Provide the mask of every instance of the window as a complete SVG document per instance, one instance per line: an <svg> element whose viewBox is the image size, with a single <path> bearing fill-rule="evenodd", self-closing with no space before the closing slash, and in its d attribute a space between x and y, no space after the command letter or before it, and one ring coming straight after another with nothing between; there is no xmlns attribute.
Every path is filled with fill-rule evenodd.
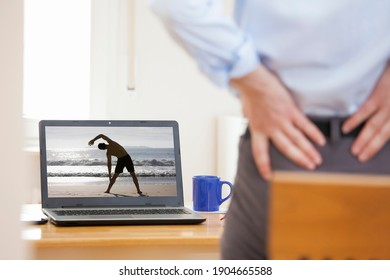
<svg viewBox="0 0 390 280"><path fill-rule="evenodd" d="M70 118L89 118L90 77L91 6L91 0L25 0L24 38L24 87L23 112L25 117L34 119L49 118L59 119Z"/></svg>
<svg viewBox="0 0 390 280"><path fill-rule="evenodd" d="M25 0L24 11L24 81L23 114L26 121L26 136L29 143L36 142L38 135L37 120L44 119L71 119L110 118L116 106L110 102L110 96L114 94L133 94L135 90L135 6L136 0Z"/></svg>

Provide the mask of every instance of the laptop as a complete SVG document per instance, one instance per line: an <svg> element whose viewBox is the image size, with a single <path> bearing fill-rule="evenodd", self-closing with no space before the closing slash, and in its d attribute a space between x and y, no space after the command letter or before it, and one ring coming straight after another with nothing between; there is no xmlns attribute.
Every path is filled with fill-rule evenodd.
<svg viewBox="0 0 390 280"><path fill-rule="evenodd" d="M41 120L39 126L42 210L53 224L64 226L146 224L199 224L206 220L202 215L184 207L178 122L174 121L66 120Z"/></svg>

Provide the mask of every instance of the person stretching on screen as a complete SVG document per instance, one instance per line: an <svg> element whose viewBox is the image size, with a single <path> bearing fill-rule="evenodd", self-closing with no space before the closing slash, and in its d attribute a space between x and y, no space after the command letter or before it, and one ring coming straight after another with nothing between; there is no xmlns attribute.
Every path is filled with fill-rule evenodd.
<svg viewBox="0 0 390 280"><path fill-rule="evenodd" d="M107 150L107 164L109 175L109 184L107 189L104 193L109 193L118 176L123 172L125 166L131 175L139 196L145 196L141 191L139 185L138 180L136 176L133 162L130 156L124 148L119 144L103 134L100 134L88 142L89 146L93 145L96 140L102 138L109 144L101 143L98 144L98 148L101 150ZM117 163L115 169L114 174L112 177L111 168L112 164L111 163L111 157L113 156L117 157Z"/></svg>

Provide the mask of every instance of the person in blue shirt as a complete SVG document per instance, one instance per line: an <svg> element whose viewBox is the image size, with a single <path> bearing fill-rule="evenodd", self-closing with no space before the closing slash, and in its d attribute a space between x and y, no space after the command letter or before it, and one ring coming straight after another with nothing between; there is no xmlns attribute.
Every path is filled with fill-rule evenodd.
<svg viewBox="0 0 390 280"><path fill-rule="evenodd" d="M292 2L284 0L266 1L247 0L235 1L233 17L223 14L222 2L217 0L151 0L151 7L177 41L197 62L201 71L217 85L229 89L241 99L243 112L248 121L248 131L241 137L239 159L234 191L226 220L221 246L223 259L267 259L268 187L273 170L317 171L386 174L390 173L390 38L390 2L379 0L368 1L362 0L317 1L301 0Z"/></svg>

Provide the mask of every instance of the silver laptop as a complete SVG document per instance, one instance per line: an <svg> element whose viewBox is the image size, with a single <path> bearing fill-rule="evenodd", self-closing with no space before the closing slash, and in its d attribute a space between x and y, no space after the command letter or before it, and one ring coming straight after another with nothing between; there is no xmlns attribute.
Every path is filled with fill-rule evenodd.
<svg viewBox="0 0 390 280"><path fill-rule="evenodd" d="M87 225L153 224L197 224L206 220L203 216L184 207L178 124L174 121L104 121L82 120L78 121L54 120L42 120L39 126L41 173L42 210L54 224L70 226Z"/></svg>

